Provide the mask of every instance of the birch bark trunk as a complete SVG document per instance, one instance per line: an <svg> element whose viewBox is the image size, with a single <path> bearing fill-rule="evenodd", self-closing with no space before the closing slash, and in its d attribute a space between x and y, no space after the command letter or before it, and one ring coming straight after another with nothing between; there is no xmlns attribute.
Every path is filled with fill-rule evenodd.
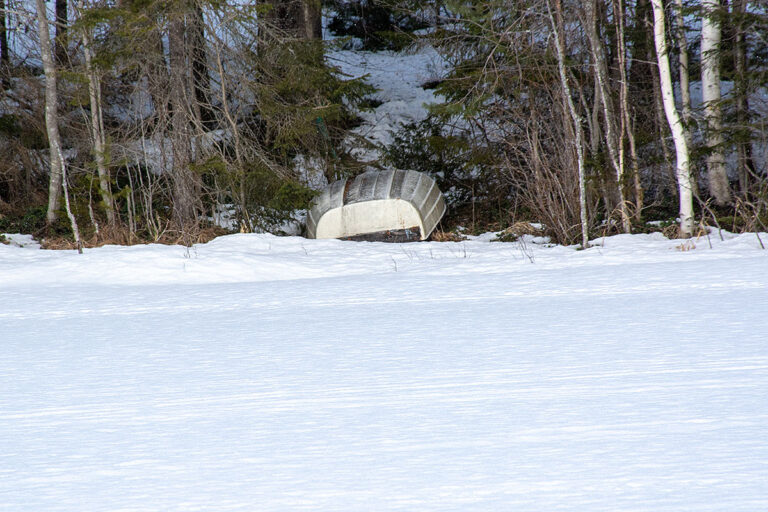
<svg viewBox="0 0 768 512"><path fill-rule="evenodd" d="M718 18L719 0L702 0L701 62L701 74L703 102L707 128L706 141L708 150L707 163L709 190L710 194L718 205L724 205L730 203L731 195L726 170L723 148L721 98L720 59L721 25Z"/></svg>
<svg viewBox="0 0 768 512"><path fill-rule="evenodd" d="M557 23L553 14L548 0L547 4L550 20L555 36L555 41L558 63L558 68L562 91L572 120L575 139L574 144L576 148L577 157L579 188L580 218L582 241L582 248L586 249L589 245L588 230L588 223L586 203L586 191L583 146L583 138L582 119L573 101L565 67L565 57L563 37L562 8L560 0L555 0L555 10L557 14Z"/></svg>
<svg viewBox="0 0 768 512"><path fill-rule="evenodd" d="M690 168L689 149L686 141L685 128L675 105L668 52L664 6L662 0L651 0L654 20L654 36L659 72L662 99L665 112L672 134L676 151L676 174L679 192L680 231L683 236L690 237L693 233L693 192Z"/></svg>
<svg viewBox="0 0 768 512"><path fill-rule="evenodd" d="M46 218L48 224L52 224L56 218L56 212L60 205L60 195L62 184L63 163L60 158L60 136L58 128L57 91L56 69L53 60L46 8L44 0L36 0L36 4L41 55L45 76L45 117L47 134L49 142L50 166L49 191L48 206Z"/></svg>
<svg viewBox="0 0 768 512"><path fill-rule="evenodd" d="M632 175L635 192L635 216L639 217L643 209L644 203L644 192L640 179L639 162L629 100L629 90L628 85L625 35L624 20L624 0L615 0L614 5L614 12L616 24L620 81L620 103L622 126L626 134L629 143L632 169Z"/></svg>
<svg viewBox="0 0 768 512"><path fill-rule="evenodd" d="M103 125L101 103L100 99L101 81L93 66L90 35L87 28L84 27L82 37L83 47L88 83L91 118L91 131L94 147L94 158L96 163L101 197L105 207L108 223L114 227L116 220L114 206L110 184L110 179L105 156L106 146ZM78 7L82 12L82 4Z"/></svg>
<svg viewBox="0 0 768 512"><path fill-rule="evenodd" d="M36 0L36 4L41 56L45 77L45 115L47 135L49 140L50 168L49 197L48 209L46 219L48 224L52 224L56 218L56 211L59 205L59 191L63 190L67 214L69 218L78 251L82 254L82 244L76 220L71 211L68 192L66 185L66 171L58 125L58 118L57 71L55 66L49 29L46 8L44 0Z"/></svg>
<svg viewBox="0 0 768 512"><path fill-rule="evenodd" d="M596 24L597 20L595 0L590 0L584 3L587 23L587 34L590 44L593 61L593 70L600 90L606 129L606 144L617 181L617 192L619 199L619 209L622 221L622 226L625 233L631 232L631 224L623 188L624 176L624 164L619 147L623 142L616 137L615 130L615 115L610 99L607 80L607 69L601 43L598 36Z"/></svg>
<svg viewBox="0 0 768 512"><path fill-rule="evenodd" d="M688 45L683 14L683 4L682 0L675 0L675 16L676 26L675 35L679 50L679 73L680 93L683 121L686 127L686 133L688 146L691 147L690 133L692 118L691 99L690 95Z"/></svg>

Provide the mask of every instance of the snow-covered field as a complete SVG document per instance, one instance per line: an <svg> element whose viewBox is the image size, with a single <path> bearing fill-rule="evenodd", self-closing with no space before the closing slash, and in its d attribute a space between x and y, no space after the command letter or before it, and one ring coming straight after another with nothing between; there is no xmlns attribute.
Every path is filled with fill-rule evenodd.
<svg viewBox="0 0 768 512"><path fill-rule="evenodd" d="M105 247L79 254L0 244L0 511L351 510L680 511L758 511L768 509L768 253L761 249L755 233L686 244L656 235L616 235L585 251L536 243L489 243L482 239L456 243L377 244L233 234L189 249L163 246Z"/></svg>

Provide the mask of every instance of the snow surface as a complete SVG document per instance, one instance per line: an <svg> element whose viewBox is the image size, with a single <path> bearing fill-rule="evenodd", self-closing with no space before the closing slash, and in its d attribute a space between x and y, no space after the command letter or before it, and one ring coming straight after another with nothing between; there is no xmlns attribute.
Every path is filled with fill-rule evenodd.
<svg viewBox="0 0 768 512"><path fill-rule="evenodd" d="M768 256L754 233L683 242L652 235L622 235L599 240L588 250L538 244L530 236L517 243L489 243L486 237L458 243L379 244L235 234L187 249L157 245L87 249L83 256L71 251L42 251L22 235L0 248L0 511L352 510L681 511L756 511L768 509Z"/></svg>

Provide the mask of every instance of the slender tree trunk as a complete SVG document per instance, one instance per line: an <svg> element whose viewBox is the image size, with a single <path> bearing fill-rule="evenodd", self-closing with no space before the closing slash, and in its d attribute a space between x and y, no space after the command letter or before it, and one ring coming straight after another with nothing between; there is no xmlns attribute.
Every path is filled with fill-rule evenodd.
<svg viewBox="0 0 768 512"><path fill-rule="evenodd" d="M7 13L5 12L6 6L6 0L0 0L0 83L4 89L10 85L9 72L10 74L10 60L8 42L7 23L6 25Z"/></svg>
<svg viewBox="0 0 768 512"><path fill-rule="evenodd" d="M683 13L683 0L675 0L675 30L674 32L679 52L679 68L678 72L680 93L680 98L682 118L685 129L686 144L690 151L693 147L692 132L694 125L694 121L692 111L690 91L689 55L685 21ZM692 174L693 190L698 191L695 178Z"/></svg>
<svg viewBox="0 0 768 512"><path fill-rule="evenodd" d="M653 89L654 98L658 129L657 132L660 138L660 142L663 158L669 168L673 169L673 158L666 140L669 126L666 120L666 114L660 85L656 84ZM675 184L677 181L677 174L674 169L669 172L669 177ZM690 148L692 146L686 146ZM690 137L686 134L688 138Z"/></svg>
<svg viewBox="0 0 768 512"><path fill-rule="evenodd" d="M57 65L62 66L67 66L68 62L68 4L67 0L55 0L56 29L55 48L55 60Z"/></svg>
<svg viewBox="0 0 768 512"><path fill-rule="evenodd" d="M264 0L264 4L271 5L271 9L266 13L264 21L273 28L283 32L290 37L307 40L322 40L321 5L321 0ZM265 40L274 38L268 34L269 30L264 30Z"/></svg>
<svg viewBox="0 0 768 512"><path fill-rule="evenodd" d="M733 0L732 7L735 20L734 71L735 71L734 84L735 103L738 129L737 133L738 171L740 191L743 195L747 194L750 186L750 176L754 173L755 167L753 159L749 112L747 71L748 67L748 57L746 45L746 34L744 17L746 12L746 0Z"/></svg>
<svg viewBox="0 0 768 512"><path fill-rule="evenodd" d="M683 0L675 0L675 14L676 26L675 35L679 51L679 73L680 95L682 110L683 121L686 127L687 142L689 147L693 147L689 136L692 125L692 115L690 91L689 78L689 65L688 46L683 13Z"/></svg>
<svg viewBox="0 0 768 512"><path fill-rule="evenodd" d="M192 95L188 89L189 81L185 21L182 16L170 22L168 39L169 47L171 119L173 158L172 174L174 210L181 229L197 223L197 210L196 177L189 167L192 160L192 136L190 128Z"/></svg>
<svg viewBox="0 0 768 512"><path fill-rule="evenodd" d="M558 68L562 91L572 120L575 139L574 144L576 148L578 170L579 188L580 218L582 241L582 248L589 247L587 210L586 203L586 191L583 146L583 136L582 119L573 101L565 67L564 36L563 32L562 11L561 0L555 0L555 9L557 21L553 15L549 1L547 3L550 22L555 35L555 43L558 61Z"/></svg>
<svg viewBox="0 0 768 512"><path fill-rule="evenodd" d="M676 171L680 202L679 206L680 222L680 231L683 236L690 237L693 233L693 193L690 169L689 149L686 142L685 128L675 105L665 28L665 15L662 0L651 0L654 20L654 38L656 49L662 98L667 120L671 130L676 150Z"/></svg>
<svg viewBox="0 0 768 512"><path fill-rule="evenodd" d="M225 72L221 56L221 49L217 47L215 54L217 69L220 79L220 92L224 118L228 125L232 134L234 145L236 169L236 173L238 181L238 191L241 214L243 219L240 231L253 232L252 220L250 215L247 201L246 186L246 175L244 161L242 154L242 143L240 131L237 121L235 117L230 110L227 98L228 90L227 76Z"/></svg>
<svg viewBox="0 0 768 512"><path fill-rule="evenodd" d="M57 72L54 61L51 45L46 8L44 0L36 0L36 4L41 55L45 76L45 113L46 127L49 143L50 167L49 201L46 219L49 225L55 221L59 202L59 192L63 189L67 213L70 221L78 251L82 253L82 244L76 220L70 208L68 191L66 185L66 168L62 150L58 124Z"/></svg>
<svg viewBox="0 0 768 512"><path fill-rule="evenodd" d="M36 0L41 53L45 74L45 116L50 155L50 171L48 208L46 217L48 224L52 224L56 218L56 213L60 204L60 195L62 187L62 173L63 163L60 158L60 136L58 126L56 69L53 61L51 47L46 8L43 0Z"/></svg>
<svg viewBox="0 0 768 512"><path fill-rule="evenodd" d="M592 155L596 156L599 150L600 142L602 138L602 131L599 120L599 114L601 102L601 95L598 83L595 80L593 96L594 94L593 104L590 113L590 147Z"/></svg>
<svg viewBox="0 0 768 512"><path fill-rule="evenodd" d="M601 96L600 89L596 81L593 83L593 96L591 104L587 104L585 99L581 100L586 114L585 118L588 124L589 148L590 153L594 158L598 158L600 145L603 136L600 124ZM609 183L601 174L599 182L601 195L606 211L612 212L616 207L612 192L609 188Z"/></svg>
<svg viewBox="0 0 768 512"><path fill-rule="evenodd" d="M192 67L192 84L200 120L203 126L210 127L215 118L210 99L211 84L209 72L205 33L205 22L203 10L199 3L195 3L193 16L191 18L189 27Z"/></svg>
<svg viewBox="0 0 768 512"><path fill-rule="evenodd" d="M723 146L721 101L720 62L721 24L718 18L719 0L703 0L702 5L701 68L702 92L707 129L706 136L708 152L707 161L709 191L716 204L723 206L731 201L731 195L726 170Z"/></svg>
<svg viewBox="0 0 768 512"><path fill-rule="evenodd" d="M655 106L654 87L658 85L654 51L652 23L652 15L649 0L636 0L635 5L635 11L632 25L629 27L628 38L631 51L631 58L628 71L628 85L630 89L630 102L632 106L635 122L640 132L651 132L657 123Z"/></svg>
<svg viewBox="0 0 768 512"><path fill-rule="evenodd" d="M669 178L672 183L676 184L677 180L676 167L673 163L673 158L666 141L669 126L666 120L666 116L660 83L660 78L659 67L657 61L655 46L647 48L647 62L652 62L655 64L648 69L651 79L651 86L653 98L653 109L655 116L654 123L658 135L664 161L668 164L664 168L669 170ZM649 31L652 39L654 38L653 17L652 9L649 13ZM674 193L677 193L677 186L673 187Z"/></svg>
<svg viewBox="0 0 768 512"><path fill-rule="evenodd" d="M321 0L304 0L303 9L303 14L306 40L322 40L322 21Z"/></svg>
<svg viewBox="0 0 768 512"><path fill-rule="evenodd" d="M624 0L614 0L614 14L617 30L617 49L619 64L620 94L620 101L621 117L623 129L626 133L629 144L632 169L632 176L635 192L635 215L639 217L644 205L644 192L640 179L639 162L629 100L629 92L627 72L627 49L625 41L624 14Z"/></svg>
<svg viewBox="0 0 768 512"><path fill-rule="evenodd" d="M84 26L82 34L83 51L88 81L89 96L91 115L91 131L94 147L94 158L96 163L101 197L105 208L108 223L114 227L116 221L114 204L111 191L109 173L106 163L105 153L106 149L100 94L101 82L98 74L93 65L92 48L89 29ZM77 9L82 13L82 1Z"/></svg>
<svg viewBox="0 0 768 512"><path fill-rule="evenodd" d="M616 174L617 184L617 192L619 199L619 209L622 221L622 226L625 233L631 232L631 226L623 187L624 177L624 165L619 148L623 141L617 139L615 131L615 117L608 87L608 76L603 47L597 33L597 9L596 0L590 0L584 3L587 25L586 31L590 44L595 78L599 86L605 123L606 144L613 168Z"/></svg>

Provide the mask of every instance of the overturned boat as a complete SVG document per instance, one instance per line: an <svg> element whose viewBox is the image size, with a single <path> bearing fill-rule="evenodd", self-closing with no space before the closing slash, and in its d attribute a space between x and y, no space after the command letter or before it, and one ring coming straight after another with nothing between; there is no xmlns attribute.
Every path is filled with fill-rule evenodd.
<svg viewBox="0 0 768 512"><path fill-rule="evenodd" d="M446 207L444 199L434 180L424 173L401 170L389 170L378 172L367 172L349 180L345 179L336 181L327 186L314 200L307 217L307 234L309 238L337 238L359 240L401 242L427 239L445 213Z"/></svg>

